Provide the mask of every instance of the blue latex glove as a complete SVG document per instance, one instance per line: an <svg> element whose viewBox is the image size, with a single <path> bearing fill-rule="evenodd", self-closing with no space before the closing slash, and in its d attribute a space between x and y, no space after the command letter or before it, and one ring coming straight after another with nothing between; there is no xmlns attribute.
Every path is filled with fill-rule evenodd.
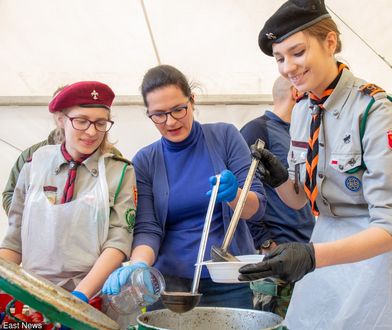
<svg viewBox="0 0 392 330"><path fill-rule="evenodd" d="M237 194L238 188L238 183L237 179L233 173L231 171L227 170L223 170L221 173L220 184L218 191L217 200L217 202L230 202L234 200ZM211 176L209 179L211 186L214 186L216 183L216 176ZM212 190L209 190L207 193L208 196L211 196Z"/></svg>
<svg viewBox="0 0 392 330"><path fill-rule="evenodd" d="M146 287L148 291L148 294L144 294L143 297L144 302L145 300L146 306L153 304L157 301L157 295L154 289L154 287L152 281L151 274L149 271L145 271L143 274L143 282Z"/></svg>
<svg viewBox="0 0 392 330"><path fill-rule="evenodd" d="M71 294L78 298L86 303L90 302L89 301L89 298L83 293L79 291L72 291Z"/></svg>
<svg viewBox="0 0 392 330"><path fill-rule="evenodd" d="M112 295L116 295L120 293L121 287L125 285L128 281L131 275L136 269L141 268L146 268L149 266L143 262L137 262L128 266L124 266L117 269L111 273L107 280L106 280L102 289L102 294Z"/></svg>

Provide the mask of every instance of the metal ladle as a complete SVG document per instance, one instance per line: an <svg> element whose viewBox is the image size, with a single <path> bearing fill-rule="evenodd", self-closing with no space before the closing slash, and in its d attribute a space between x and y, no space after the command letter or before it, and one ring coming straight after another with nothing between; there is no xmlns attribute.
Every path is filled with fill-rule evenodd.
<svg viewBox="0 0 392 330"><path fill-rule="evenodd" d="M204 257L211 221L220 183L220 175L216 175L216 184L213 186L211 195L204 224L201 240L193 279L191 292L170 292L164 291L161 295L162 302L166 308L176 313L184 313L191 310L199 304L201 298L201 294L198 291L202 266L202 264Z"/></svg>
<svg viewBox="0 0 392 330"><path fill-rule="evenodd" d="M243 187L238 201L229 225L228 229L226 233L221 247L212 246L210 254L213 261L216 262L235 261L239 261L238 259L227 251L231 243L246 201L247 197L249 191L255 174L259 163L259 158L252 156L252 161ZM253 146L255 150L261 152L264 148L265 144L263 140L257 139Z"/></svg>

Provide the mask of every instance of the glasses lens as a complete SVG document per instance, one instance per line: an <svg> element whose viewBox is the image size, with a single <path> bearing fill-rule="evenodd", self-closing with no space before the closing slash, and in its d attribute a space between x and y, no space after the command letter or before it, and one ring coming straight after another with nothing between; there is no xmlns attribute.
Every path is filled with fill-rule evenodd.
<svg viewBox="0 0 392 330"><path fill-rule="evenodd" d="M105 132L107 131L111 128L112 124L113 123L105 120L102 120L94 122L96 130L100 131L101 132Z"/></svg>
<svg viewBox="0 0 392 330"><path fill-rule="evenodd" d="M79 118L73 118L72 121L72 123L75 129L80 130L87 130L90 125L90 123L87 119Z"/></svg>
<svg viewBox="0 0 392 330"><path fill-rule="evenodd" d="M187 106L183 106L175 109L170 112L171 116L176 119L180 119L184 117L187 113Z"/></svg>
<svg viewBox="0 0 392 330"><path fill-rule="evenodd" d="M186 116L187 112L187 105L184 105L167 112L156 113L151 115L149 115L149 117L154 123L158 124L162 124L166 122L167 120L167 116L170 114L171 117L175 119L181 119Z"/></svg>
<svg viewBox="0 0 392 330"><path fill-rule="evenodd" d="M150 116L150 118L154 123L159 124L166 122L167 116L167 114L166 113L163 113L159 114L154 114Z"/></svg>

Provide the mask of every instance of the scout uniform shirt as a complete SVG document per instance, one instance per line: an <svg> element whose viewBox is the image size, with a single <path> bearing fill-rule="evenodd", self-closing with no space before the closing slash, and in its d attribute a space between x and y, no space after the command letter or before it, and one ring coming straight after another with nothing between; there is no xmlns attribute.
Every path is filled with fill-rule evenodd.
<svg viewBox="0 0 392 330"><path fill-rule="evenodd" d="M133 166L126 162L122 161L118 158L111 155L104 158L104 164L109 200L110 213L108 221L108 227L106 239L100 247L100 254L107 247L115 248L123 252L126 256L130 255L133 228L136 211L136 200L137 196L135 176ZM7 248L22 254L21 228L23 213L25 209L25 200L29 187L30 178L32 174L31 169L34 165L34 154L32 163L26 163L21 172L15 190L9 214L9 228L0 248ZM36 153L47 150L51 156L47 161L47 173L45 173L44 186L39 188L44 191L49 203L59 204L61 199L68 174L68 165L60 150L60 145L42 147ZM100 176L99 169L99 160L102 153L98 150L78 167L75 185L73 200L77 200L79 195L85 194L92 190ZM61 240L62 236L55 238ZM66 218L62 221L70 220Z"/></svg>
<svg viewBox="0 0 392 330"><path fill-rule="evenodd" d="M374 95L376 101L370 111L367 119L365 133L361 142L360 133L360 125L363 114L372 97L363 94L358 90L365 82L353 76L349 70L345 69L334 91L323 105L325 109L322 119L319 138L319 158L317 170L317 180L318 190L317 205L322 215L337 217L350 217L369 216L372 224L379 226L392 233L392 195L389 190L392 185L392 143L389 136L392 129L392 104L383 92ZM304 98L295 106L292 117L293 119L290 131L291 137L291 148L288 156L290 176L294 181L296 176L303 184L305 179L307 148L311 118L310 102ZM354 173L348 173L361 165L362 161L366 164L367 172L362 169Z"/></svg>
<svg viewBox="0 0 392 330"><path fill-rule="evenodd" d="M383 91L374 95L375 101L366 120L366 126L362 140L360 134L360 126L368 105L373 98L359 91L364 82L354 77L350 71L344 69L337 85L332 93L324 103L319 138L319 147L317 173L318 196L316 201L320 212L310 240L315 243L336 241L341 240L375 226L392 233L392 172L391 168L392 160L392 105ZM358 262L319 268L312 272L296 283L285 319L285 325L290 329L390 329L392 324L392 293L390 289L392 285L392 253L386 253ZM305 166L311 118L310 102L304 98L295 107L292 115L291 136L291 147L288 158L291 179L305 182ZM362 160L367 169L360 168Z"/></svg>

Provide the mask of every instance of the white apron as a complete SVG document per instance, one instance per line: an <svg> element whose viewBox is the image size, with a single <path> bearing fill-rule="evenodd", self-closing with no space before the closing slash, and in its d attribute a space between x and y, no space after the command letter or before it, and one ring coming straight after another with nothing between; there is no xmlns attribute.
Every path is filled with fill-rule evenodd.
<svg viewBox="0 0 392 330"><path fill-rule="evenodd" d="M22 239L22 262L23 268L43 277L60 286L66 286L71 291L90 270L100 255L102 247L107 238L109 223L109 204L108 189L105 171L104 156L99 157L98 166L99 174L95 185L93 189L78 193L77 199L68 203L54 205L50 203L43 190L43 186L47 183L47 177L53 175L51 163L54 153L61 152L59 146L47 146L41 148L34 153L31 165L30 187L27 193L22 221L21 235ZM61 194L64 187L58 187ZM70 280L74 280L70 286Z"/></svg>
<svg viewBox="0 0 392 330"><path fill-rule="evenodd" d="M333 266L317 269L313 272L308 274L296 284L286 317L286 324L290 330L349 330L392 329L392 253L387 253L370 259L355 263ZM343 218L335 219L330 217L320 216L316 222L311 241L316 243L337 240L357 233L369 227L369 219L364 217L360 218Z"/></svg>

